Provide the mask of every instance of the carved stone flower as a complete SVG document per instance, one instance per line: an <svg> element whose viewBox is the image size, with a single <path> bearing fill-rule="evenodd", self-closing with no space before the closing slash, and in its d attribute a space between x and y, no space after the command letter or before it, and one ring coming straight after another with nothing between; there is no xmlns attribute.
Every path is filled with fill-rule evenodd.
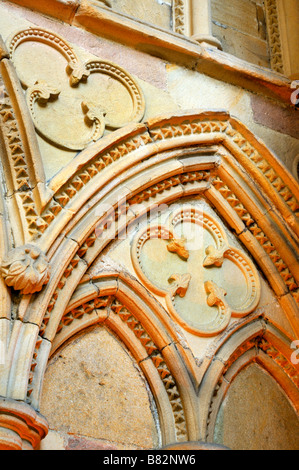
<svg viewBox="0 0 299 470"><path fill-rule="evenodd" d="M24 295L31 294L41 291L44 285L47 284L50 278L50 267L46 257L39 248L29 244L22 247L11 250L1 263L1 269L2 275L7 285L19 291Z"/></svg>

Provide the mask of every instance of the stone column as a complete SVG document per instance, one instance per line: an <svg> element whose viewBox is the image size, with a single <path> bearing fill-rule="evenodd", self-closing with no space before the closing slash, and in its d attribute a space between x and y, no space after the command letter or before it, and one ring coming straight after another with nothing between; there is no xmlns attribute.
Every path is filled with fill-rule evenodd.
<svg viewBox="0 0 299 470"><path fill-rule="evenodd" d="M200 43L206 43L221 49L221 44L219 40L212 36L212 23L211 4L211 0L188 0L190 4L189 11L191 16L190 21L190 33L191 38Z"/></svg>
<svg viewBox="0 0 299 470"><path fill-rule="evenodd" d="M221 42L212 35L212 25L211 4L211 0L173 0L173 20L175 32L179 33L191 38L199 43L205 43L213 46L222 49Z"/></svg>
<svg viewBox="0 0 299 470"><path fill-rule="evenodd" d="M48 425L46 419L38 413L30 406L26 403L4 398L0 398L0 450L31 450L38 449L41 441L48 433Z"/></svg>

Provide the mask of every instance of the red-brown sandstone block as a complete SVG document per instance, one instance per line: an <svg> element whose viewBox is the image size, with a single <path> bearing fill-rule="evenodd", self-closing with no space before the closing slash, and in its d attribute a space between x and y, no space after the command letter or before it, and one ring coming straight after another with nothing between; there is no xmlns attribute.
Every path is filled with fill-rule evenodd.
<svg viewBox="0 0 299 470"><path fill-rule="evenodd" d="M291 107L291 92L290 95L290 107L283 107L278 105L274 102L259 96L252 96L251 100L251 104L253 112L253 117L256 123L260 124L287 135L297 138L299 137L299 112Z"/></svg>

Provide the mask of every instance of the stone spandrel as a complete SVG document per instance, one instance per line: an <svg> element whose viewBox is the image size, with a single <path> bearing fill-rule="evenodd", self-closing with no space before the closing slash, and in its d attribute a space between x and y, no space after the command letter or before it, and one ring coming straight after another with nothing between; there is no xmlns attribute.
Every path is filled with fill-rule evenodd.
<svg viewBox="0 0 299 470"><path fill-rule="evenodd" d="M139 86L131 75L114 63L94 58L84 61L80 58L71 45L62 37L48 30L39 27L22 29L11 36L7 41L10 55L17 72L19 78L26 93L27 105L37 132L54 146L67 150L79 152L102 137L106 128L111 131L123 127L130 122L140 122L144 116L145 106L143 94Z"/></svg>
<svg viewBox="0 0 299 470"><path fill-rule="evenodd" d="M69 163L81 150L115 130L132 122L138 122L168 110L177 110L178 107L165 90L165 63L155 58L150 59L154 63L149 72L145 72L146 55L135 51L130 52L125 46L112 44L105 39L106 45L99 43L87 32L88 38L77 28L70 30L64 25L50 29L52 24L48 19L40 17L41 28L29 20L37 21L27 13L24 17L18 18L15 6L12 12L0 4L0 31L6 43L4 53L12 59L22 86L36 131L36 136L43 161L47 180L54 176L61 168ZM118 64L118 60L123 65L129 64L129 70ZM57 29L62 31L62 35L56 33ZM66 39L70 34L72 43ZM137 76L131 74L132 69Z"/></svg>

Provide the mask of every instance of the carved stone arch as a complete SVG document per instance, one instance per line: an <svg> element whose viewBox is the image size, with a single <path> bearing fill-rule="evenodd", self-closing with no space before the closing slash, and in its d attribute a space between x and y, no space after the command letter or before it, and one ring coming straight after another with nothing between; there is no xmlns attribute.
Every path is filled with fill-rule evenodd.
<svg viewBox="0 0 299 470"><path fill-rule="evenodd" d="M299 367L291 362L292 351L290 347L292 342L287 336L273 325L266 323L262 318L253 320L248 324L233 332L217 349L205 372L199 392L200 414L200 432L203 439L213 443L215 424L219 410L234 380L240 372L250 364L255 363L264 369L277 383L284 392L294 408L298 413L299 393Z"/></svg>
<svg viewBox="0 0 299 470"><path fill-rule="evenodd" d="M83 330L97 324L101 324L114 332L119 339L123 342L137 362L143 373L150 387L155 400L159 416L162 438L162 444L166 445L177 442L196 441L199 437L197 417L197 401L192 370L196 368L193 356L174 327L164 309L134 278L123 272L105 272L90 282L86 282L78 286L64 313L61 318L57 331L52 343L51 352L44 350L39 358L38 368L45 370L48 358L69 339ZM39 404L42 386L42 373L35 381L31 397L31 403L34 408Z"/></svg>
<svg viewBox="0 0 299 470"><path fill-rule="evenodd" d="M22 296L11 339L10 356L4 395L39 406L34 394L43 378L45 364L59 324L78 285L83 281L88 268L116 234L158 205L175 201L186 196L202 195L219 214L260 267L278 298L295 334L299 331L298 306L299 280L297 254L299 199L298 185L279 161L243 124L223 111L180 113L152 120L146 124L133 124L104 138L79 154L72 163L61 170L46 187L54 195L40 216L43 226L34 242L36 248L47 255L52 275L41 292ZM114 215L117 223L113 224Z"/></svg>
<svg viewBox="0 0 299 470"><path fill-rule="evenodd" d="M53 195L46 184L46 178L34 128L16 71L11 61L5 58L1 61L0 94L1 98L0 111L0 133L3 151L3 175L7 189L7 195L11 200L6 209L9 215L12 226L14 242L15 246L20 246L39 236L42 221L39 216Z"/></svg>

